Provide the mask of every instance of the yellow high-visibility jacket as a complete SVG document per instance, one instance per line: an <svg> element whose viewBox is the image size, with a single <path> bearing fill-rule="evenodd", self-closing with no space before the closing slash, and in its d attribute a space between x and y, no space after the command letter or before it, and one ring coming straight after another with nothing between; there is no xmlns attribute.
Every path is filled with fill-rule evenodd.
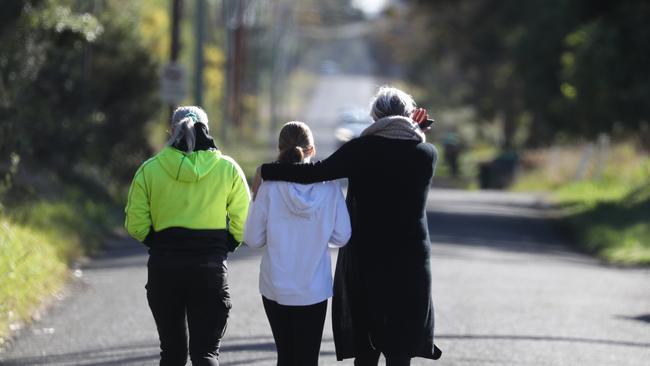
<svg viewBox="0 0 650 366"><path fill-rule="evenodd" d="M126 229L131 236L149 246L150 250L183 251L185 246L205 251L215 247L226 247L231 252L243 241L243 231L250 200L250 192L243 172L236 162L216 149L200 150L187 154L172 147L166 147L155 156L143 163L137 171L131 185L125 210L126 215L125 224Z"/></svg>

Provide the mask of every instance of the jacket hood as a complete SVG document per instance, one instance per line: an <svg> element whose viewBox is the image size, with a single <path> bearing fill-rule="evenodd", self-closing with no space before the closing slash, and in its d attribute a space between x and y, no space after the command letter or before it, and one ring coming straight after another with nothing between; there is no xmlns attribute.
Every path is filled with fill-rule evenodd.
<svg viewBox="0 0 650 366"><path fill-rule="evenodd" d="M159 153L157 157L164 171L171 177L180 182L194 182L198 181L207 175L217 164L222 158L221 152L215 149L194 151L188 155L172 147L168 146Z"/></svg>
<svg viewBox="0 0 650 366"><path fill-rule="evenodd" d="M305 185L296 183L282 182L277 182L281 197L291 212L300 217L310 218L321 205L321 203L327 196L326 185L323 183L318 183Z"/></svg>

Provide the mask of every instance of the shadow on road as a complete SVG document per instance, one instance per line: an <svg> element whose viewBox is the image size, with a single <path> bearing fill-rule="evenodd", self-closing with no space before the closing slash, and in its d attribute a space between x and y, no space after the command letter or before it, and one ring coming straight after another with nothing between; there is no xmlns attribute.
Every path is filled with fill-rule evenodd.
<svg viewBox="0 0 650 366"><path fill-rule="evenodd" d="M572 337L542 336L520 335L485 335L469 334L463 335L441 334L440 335L436 334L437 339L477 340L501 340L524 341L562 342L596 344L602 344L615 346L638 347L645 348L650 347L650 343L626 341L590 338Z"/></svg>
<svg viewBox="0 0 650 366"><path fill-rule="evenodd" d="M157 364L159 357L158 343L141 343L143 344L117 346L98 349L91 349L83 351L33 357L18 358L2 360L2 366L24 366L53 364L60 365L93 366L138 365L145 363ZM240 365L276 359L276 351L274 341L265 337L234 337L230 340L227 336L224 340L226 344L221 349L221 354L232 360L224 360L219 363L222 365ZM320 356L330 356L335 354L329 351L322 351ZM323 342L332 341L324 337Z"/></svg>
<svg viewBox="0 0 650 366"><path fill-rule="evenodd" d="M523 217L500 215L489 213L480 213L437 211L428 211L427 215L430 237L432 242L473 246L483 246L501 250L534 253L543 252L564 251L568 250L558 232L550 221L541 217Z"/></svg>
<svg viewBox="0 0 650 366"><path fill-rule="evenodd" d="M470 192L466 194L481 197L480 201L468 200L464 201L458 198L447 200L442 199L430 201L427 217L430 237L432 243L447 244L494 249L501 251L534 254L555 254L568 255L578 253L573 249L566 245L567 241L564 234L554 220L547 217L544 206L537 200L506 200L497 196L491 197L488 192L484 197Z"/></svg>
<svg viewBox="0 0 650 366"><path fill-rule="evenodd" d="M89 366L139 365L145 362L155 364L159 358L158 344L144 343L133 345L128 345L61 354L3 360L2 366L23 366L39 364L48 365L46 364ZM275 359L275 344L266 337L234 337L233 339L224 339L233 343L222 346L221 355L229 355L230 360L224 360L220 363L225 366L241 365L264 361L270 361ZM438 334L436 339L471 340L485 341L489 340L514 341L553 342L597 344L612 346L634 347L645 348L650 347L650 343L592 338L499 334ZM333 356L335 352L327 351L321 351L320 356ZM331 342L331 338L325 337L322 342ZM258 341L250 343L250 338ZM241 355L247 356L240 360ZM249 351L253 357L248 356ZM264 355L268 352L268 356Z"/></svg>
<svg viewBox="0 0 650 366"><path fill-rule="evenodd" d="M92 366L107 365L126 365L132 363L138 363L149 360L154 360L159 358L158 349L158 344L144 344L115 346L98 349L92 349L76 352L30 357L18 358L3 360L2 366L20 366L56 364Z"/></svg>
<svg viewBox="0 0 650 366"><path fill-rule="evenodd" d="M646 323L650 323L650 314L641 314L643 315L633 316L619 316L619 318L638 321Z"/></svg>

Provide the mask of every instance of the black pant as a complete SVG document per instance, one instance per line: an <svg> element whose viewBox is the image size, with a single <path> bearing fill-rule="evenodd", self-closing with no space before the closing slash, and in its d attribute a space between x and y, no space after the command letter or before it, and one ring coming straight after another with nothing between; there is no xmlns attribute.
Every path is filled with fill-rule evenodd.
<svg viewBox="0 0 650 366"><path fill-rule="evenodd" d="M189 329L189 352L193 366L218 366L219 347L226 328L228 315L231 305L225 270L221 265L207 266L151 266L151 259L148 270L147 297L159 334L161 353L160 366L180 366L186 364L188 353L188 327Z"/></svg>
<svg viewBox="0 0 650 366"><path fill-rule="evenodd" d="M317 366L324 324L327 308L327 301L307 306L285 306L263 297L264 308L271 327L277 350L278 357L277 366Z"/></svg>
<svg viewBox="0 0 650 366"><path fill-rule="evenodd" d="M379 359L380 355L380 351L376 350L371 350L369 349L362 353L356 355L354 362L354 366L377 366ZM391 357L386 357L386 366L410 366L410 357Z"/></svg>

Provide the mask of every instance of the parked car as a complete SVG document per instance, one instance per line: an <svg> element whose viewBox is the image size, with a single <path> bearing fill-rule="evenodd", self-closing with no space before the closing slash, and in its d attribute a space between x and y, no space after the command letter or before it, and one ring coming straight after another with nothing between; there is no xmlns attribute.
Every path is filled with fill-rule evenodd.
<svg viewBox="0 0 650 366"><path fill-rule="evenodd" d="M360 136L364 129L368 127L373 121L368 112L369 111L356 107L351 107L342 109L337 118L337 124L338 126L335 130L335 136L340 146L349 141Z"/></svg>
<svg viewBox="0 0 650 366"><path fill-rule="evenodd" d="M332 60L323 60L321 64L321 74L326 75L334 75L339 74L340 70L339 65L338 63Z"/></svg>

